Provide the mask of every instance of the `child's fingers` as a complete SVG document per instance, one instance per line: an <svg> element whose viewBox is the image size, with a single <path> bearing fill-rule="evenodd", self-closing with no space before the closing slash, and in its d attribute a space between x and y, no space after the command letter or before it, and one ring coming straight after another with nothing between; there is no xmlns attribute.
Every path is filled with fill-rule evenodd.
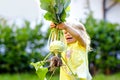
<svg viewBox="0 0 120 80"><path fill-rule="evenodd" d="M60 29L64 29L65 28L65 24L63 23L59 23L61 24L58 24L56 28Z"/></svg>
<svg viewBox="0 0 120 80"><path fill-rule="evenodd" d="M57 24L56 28L59 29L59 26Z"/></svg>
<svg viewBox="0 0 120 80"><path fill-rule="evenodd" d="M65 25L66 24L62 23L56 25L52 22L51 21L50 28L53 28L64 29Z"/></svg>
<svg viewBox="0 0 120 80"><path fill-rule="evenodd" d="M52 22L50 25L50 28L55 28L56 25Z"/></svg>

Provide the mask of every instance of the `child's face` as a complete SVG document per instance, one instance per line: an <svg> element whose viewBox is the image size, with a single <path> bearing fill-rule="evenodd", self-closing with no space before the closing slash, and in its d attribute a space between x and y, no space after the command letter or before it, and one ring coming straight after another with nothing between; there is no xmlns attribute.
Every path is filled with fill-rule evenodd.
<svg viewBox="0 0 120 80"><path fill-rule="evenodd" d="M75 42L76 40L70 33L64 30L64 32L65 38L68 44L71 43Z"/></svg>

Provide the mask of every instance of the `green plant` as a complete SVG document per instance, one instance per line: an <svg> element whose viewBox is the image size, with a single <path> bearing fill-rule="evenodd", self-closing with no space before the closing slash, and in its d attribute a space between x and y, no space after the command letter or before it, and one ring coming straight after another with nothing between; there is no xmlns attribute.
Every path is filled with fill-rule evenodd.
<svg viewBox="0 0 120 80"><path fill-rule="evenodd" d="M58 53L62 53L63 52L65 47L63 31L57 28L51 28L50 34L48 40L50 52L44 59L44 60L34 63L30 63L35 67L37 75L39 76L40 80L46 80L46 75L48 72L48 68L50 68L49 71L53 71L53 73L52 73L50 78L48 79L51 80L51 78L54 73L56 68L61 66L62 65L62 61L60 57L59 59ZM39 6L44 10L46 10L46 12L44 16L45 19L51 21L56 25L57 24L59 24L65 21L66 16L67 18L66 12L65 10L67 9L71 1L72 0L40 0L41 5ZM51 66L47 67L44 66L46 62L48 62L47 58L52 54L50 53L54 53L55 56L52 57L50 61L49 59L50 65Z"/></svg>
<svg viewBox="0 0 120 80"><path fill-rule="evenodd" d="M103 70L104 72L106 68L107 70L109 67L109 70L114 71L116 71L116 67L119 71L120 70L120 66L119 68L119 70L117 66L119 66L120 62L120 60L117 55L120 55L120 42L119 44L120 40L120 35L119 37L120 31L120 25L118 24L108 22L102 21L104 20L97 21L97 20L93 18L92 14L90 14L86 20L85 25L89 34L91 38L91 46L93 49L93 50L89 55L89 59L90 63L93 63L97 68Z"/></svg>
<svg viewBox="0 0 120 80"><path fill-rule="evenodd" d="M10 26L6 24L4 25L0 25L0 66L1 64L0 68L0 72L19 72L32 71L33 68L30 65L30 61L35 62L39 60L42 60L43 58L42 54L41 53L43 52L38 51L38 49L40 50L44 45L45 43L42 41L46 41L46 38L45 38L43 33L41 31L42 23L37 24L34 29L30 28L30 22L26 21L25 22L25 26L20 28L16 25L14 25Z"/></svg>

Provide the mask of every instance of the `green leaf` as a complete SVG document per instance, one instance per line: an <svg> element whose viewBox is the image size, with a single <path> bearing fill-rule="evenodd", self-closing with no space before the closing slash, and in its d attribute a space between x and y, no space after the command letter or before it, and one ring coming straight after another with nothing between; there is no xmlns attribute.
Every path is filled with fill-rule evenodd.
<svg viewBox="0 0 120 80"><path fill-rule="evenodd" d="M49 12L47 12L44 16L45 19L48 20L52 21L53 18L52 17L53 15Z"/></svg>
<svg viewBox="0 0 120 80"><path fill-rule="evenodd" d="M57 21L55 14L53 14L49 12L47 12L44 16L45 19L53 22L56 24L58 23L58 19Z"/></svg>
<svg viewBox="0 0 120 80"><path fill-rule="evenodd" d="M45 77L48 71L48 68L41 68L43 67L39 68L38 69L36 72L40 80L45 80Z"/></svg>
<svg viewBox="0 0 120 80"><path fill-rule="evenodd" d="M53 0L40 0L40 4L41 2L40 6L41 8L49 12L54 12L55 1Z"/></svg>
<svg viewBox="0 0 120 80"><path fill-rule="evenodd" d="M69 5L71 1L72 0L40 0L41 5L40 6L41 8L47 11L45 15L44 16L45 19L53 22L56 24L58 24L65 21L65 19L67 15L66 16L66 11L65 11Z"/></svg>
<svg viewBox="0 0 120 80"><path fill-rule="evenodd" d="M31 65L35 67L36 71L45 64L43 63L45 62L40 61L42 62L38 62L34 63L32 61Z"/></svg>
<svg viewBox="0 0 120 80"><path fill-rule="evenodd" d="M37 74L40 80L45 80L45 77L48 71L48 68L43 67L44 63L43 61L34 63L33 62L30 64L34 66L36 70L36 74Z"/></svg>
<svg viewBox="0 0 120 80"><path fill-rule="evenodd" d="M64 8L64 1L62 0L56 0L56 4L54 8L55 8L56 14L61 14Z"/></svg>
<svg viewBox="0 0 120 80"><path fill-rule="evenodd" d="M71 1L72 0L65 0L64 9L65 9L70 5Z"/></svg>
<svg viewBox="0 0 120 80"><path fill-rule="evenodd" d="M64 9L62 13L60 16L62 22L64 22L66 17L66 14Z"/></svg>

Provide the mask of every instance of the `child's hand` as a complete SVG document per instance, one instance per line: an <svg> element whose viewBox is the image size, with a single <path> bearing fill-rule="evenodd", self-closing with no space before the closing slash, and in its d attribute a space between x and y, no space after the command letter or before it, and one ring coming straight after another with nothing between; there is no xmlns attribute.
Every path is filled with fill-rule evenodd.
<svg viewBox="0 0 120 80"><path fill-rule="evenodd" d="M65 29L66 27L67 26L63 23L61 23L57 25L56 28L61 29Z"/></svg>
<svg viewBox="0 0 120 80"><path fill-rule="evenodd" d="M50 28L53 28L64 29L66 28L66 25L63 23L57 24L56 26L53 22L50 24Z"/></svg>
<svg viewBox="0 0 120 80"><path fill-rule="evenodd" d="M53 22L50 24L50 28L55 28L56 26Z"/></svg>

